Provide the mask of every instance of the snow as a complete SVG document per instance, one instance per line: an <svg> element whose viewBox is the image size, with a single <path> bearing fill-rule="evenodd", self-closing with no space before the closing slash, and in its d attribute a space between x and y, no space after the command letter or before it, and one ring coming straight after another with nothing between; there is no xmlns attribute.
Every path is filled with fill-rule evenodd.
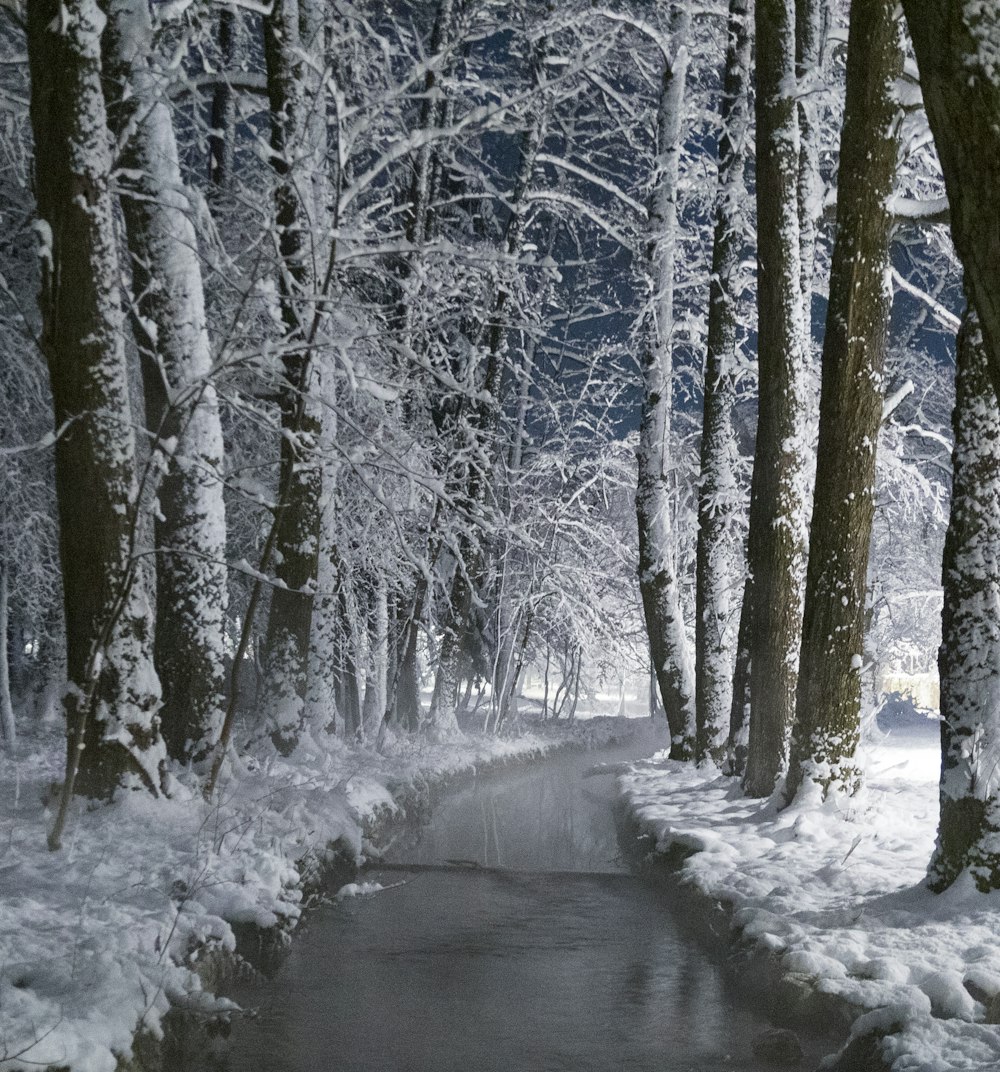
<svg viewBox="0 0 1000 1072"><path fill-rule="evenodd" d="M368 896L382 891L388 888L377 882L362 882L360 883L352 882L346 884L339 889L334 896L334 900L339 901L347 898L351 898L361 896Z"/></svg>
<svg viewBox="0 0 1000 1072"><path fill-rule="evenodd" d="M623 722L608 717L510 740L471 735L445 745L388 737L382 755L326 737L318 742L307 737L291 757L248 763L222 780L214 801L206 802L188 772L175 768L168 775L170 797L154 798L146 792L121 791L111 805L89 807L76 801L61 852L48 852L45 845L65 753L64 737L56 731L25 732L15 754L0 754L0 1067L5 1072L56 1065L78 1072L114 1072L119 1055L130 1057L134 1035L141 1029L159 1036L164 1015L173 1004L224 1014L234 1006L206 992L195 970L197 959L214 950L235 949L234 923L248 923L290 931L302 915L304 886L337 848L359 862L365 850L365 824L385 815L402 816L407 797L418 798L434 785L493 762L543 754L563 743L595 744L622 733ZM377 883L353 883L339 891L341 897L377 893Z"/></svg>
<svg viewBox="0 0 1000 1072"><path fill-rule="evenodd" d="M878 1028L892 1031L881 1046L894 1072L939 1072L1000 1067L1000 1028L984 1023L990 1004L1000 991L1000 894L982 895L964 878L944 894L934 895L923 885L936 834L940 756L938 723L907 707L891 719L883 718L862 746L867 781L859 796L844 800L796 799L795 805L780 810L780 790L769 800L746 799L732 779L671 761L662 752L620 776L619 788L631 813L662 854L678 846L692 851L680 868L681 878L708 898L731 908L733 937L778 959L781 972L807 978L818 991L840 997L856 1009L852 1038Z"/></svg>

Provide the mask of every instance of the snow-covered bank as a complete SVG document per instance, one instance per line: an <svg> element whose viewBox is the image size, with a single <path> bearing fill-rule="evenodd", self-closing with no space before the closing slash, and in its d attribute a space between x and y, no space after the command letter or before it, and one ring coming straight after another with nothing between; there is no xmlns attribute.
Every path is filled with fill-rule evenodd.
<svg viewBox="0 0 1000 1072"><path fill-rule="evenodd" d="M852 1039L889 1032L879 1044L881 1061L895 1072L939 1072L1000 1067L1000 1029L987 1022L1000 1019L1000 898L982 895L963 882L941 896L928 892L922 884L933 845L937 818L938 723L922 719L891 727L868 748L866 789L852 801L810 801L779 811L776 802L744 799L733 781L657 757L635 767L619 781L624 803L642 831L654 839L658 852L689 853L680 865L680 878L713 902L722 902L731 912L734 940L740 940L757 979L767 979L764 960L776 966L781 981L777 997L787 1017L796 1003L804 1017L849 1011L854 1020ZM856 1068L877 1069L855 1041Z"/></svg>
<svg viewBox="0 0 1000 1072"><path fill-rule="evenodd" d="M113 1072L121 1059L129 1059L137 1032L161 1035L164 1016L172 1006L207 1012L226 1010L228 1004L206 992L196 968L213 950L234 951L239 924L290 930L303 912L303 889L338 852L360 860L364 838L456 777L506 762L539 757L566 745L598 746L630 732L625 720L600 718L508 740L470 735L445 745L403 740L388 743L382 755L326 740L321 747L304 743L289 760L276 757L223 783L213 803L204 802L196 785L176 779L170 799L154 800L143 792L123 792L112 805L76 809L63 852L48 853L44 837L52 819L42 800L61 773L65 747L60 734L22 739L16 761L0 756L0 1068L5 1072L54 1066L78 1072Z"/></svg>

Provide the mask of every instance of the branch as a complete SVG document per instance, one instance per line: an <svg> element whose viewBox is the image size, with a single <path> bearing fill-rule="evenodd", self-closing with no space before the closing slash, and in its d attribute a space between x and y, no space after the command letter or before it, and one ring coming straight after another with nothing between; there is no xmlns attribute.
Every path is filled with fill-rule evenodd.
<svg viewBox="0 0 1000 1072"><path fill-rule="evenodd" d="M911 379L907 379L897 390L887 397L884 401L882 413L882 422L884 423L895 410L914 390L914 384Z"/></svg>
<svg viewBox="0 0 1000 1072"><path fill-rule="evenodd" d="M929 294L904 278L895 267L892 267L892 276L894 283L902 289L922 302L944 328L957 332L960 326L960 319L954 314Z"/></svg>

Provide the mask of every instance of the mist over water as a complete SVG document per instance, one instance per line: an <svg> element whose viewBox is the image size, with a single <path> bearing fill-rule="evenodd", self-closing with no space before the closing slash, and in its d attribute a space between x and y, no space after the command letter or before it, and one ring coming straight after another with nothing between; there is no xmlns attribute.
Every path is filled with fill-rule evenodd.
<svg viewBox="0 0 1000 1072"><path fill-rule="evenodd" d="M614 778L581 776L594 762L648 754L660 745L651 738L616 751L563 757L501 779L485 778L443 801L416 843L394 845L386 859L422 865L471 860L504 873L461 866L451 870L368 870L363 879L388 887L375 895L347 899L316 911L297 935L287 961L272 981L237 996L257 1008L256 1018L236 1025L224 1069L276 1072L491 1072L495 1070L656 1070L764 1069L751 1056L752 1037L766 1025L734 1000L718 959L685 933L662 888L631 876L621 858L612 811Z"/></svg>

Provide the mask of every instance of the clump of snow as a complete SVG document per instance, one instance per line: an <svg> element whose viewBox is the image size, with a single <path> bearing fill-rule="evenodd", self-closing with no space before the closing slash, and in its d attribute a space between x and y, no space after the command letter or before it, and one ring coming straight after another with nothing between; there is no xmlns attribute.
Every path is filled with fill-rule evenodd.
<svg viewBox="0 0 1000 1072"><path fill-rule="evenodd" d="M352 882L346 884L339 889L334 896L334 900L339 901L347 898L351 898L361 896L368 896L380 892L386 888L381 884L377 882Z"/></svg>
<svg viewBox="0 0 1000 1072"><path fill-rule="evenodd" d="M664 753L636 765L618 781L627 808L662 853L680 845L690 852L681 867L682 878L712 899L731 906L733 929L744 941L777 957L782 971L811 979L817 990L837 996L858 1010L852 1036L890 1032L881 1045L895 1072L947 1072L1000 1067L1000 1028L984 1023L989 1005L1000 993L1000 894L980 895L971 880L960 880L942 896L930 893L923 885L936 834L940 761L938 721L929 717L885 719L867 746L865 789L854 799L797 800L794 806L778 811L778 800L745 799L734 780L670 761Z"/></svg>
<svg viewBox="0 0 1000 1072"><path fill-rule="evenodd" d="M171 796L157 799L142 791L122 791L111 805L91 807L76 801L61 853L46 850L46 834L52 818L45 800L62 775L66 739L55 725L23 735L15 754L0 753L0 1067L7 1072L59 1066L78 1072L114 1072L119 1057L131 1057L134 1036L141 1030L158 1037L170 1006L194 1007L205 1014L232 1012L233 1004L205 992L195 967L207 950L235 950L234 923L292 929L303 913L303 886L317 867L339 850L361 861L365 826L378 816L400 812L407 795L492 762L542 755L565 743L598 744L632 732L622 720L606 718L513 739L469 735L448 744L389 738L381 754L329 738L317 741L307 737L292 756L234 764L209 803L190 773L175 768L169 778ZM377 884L359 883L340 892L376 893Z"/></svg>

